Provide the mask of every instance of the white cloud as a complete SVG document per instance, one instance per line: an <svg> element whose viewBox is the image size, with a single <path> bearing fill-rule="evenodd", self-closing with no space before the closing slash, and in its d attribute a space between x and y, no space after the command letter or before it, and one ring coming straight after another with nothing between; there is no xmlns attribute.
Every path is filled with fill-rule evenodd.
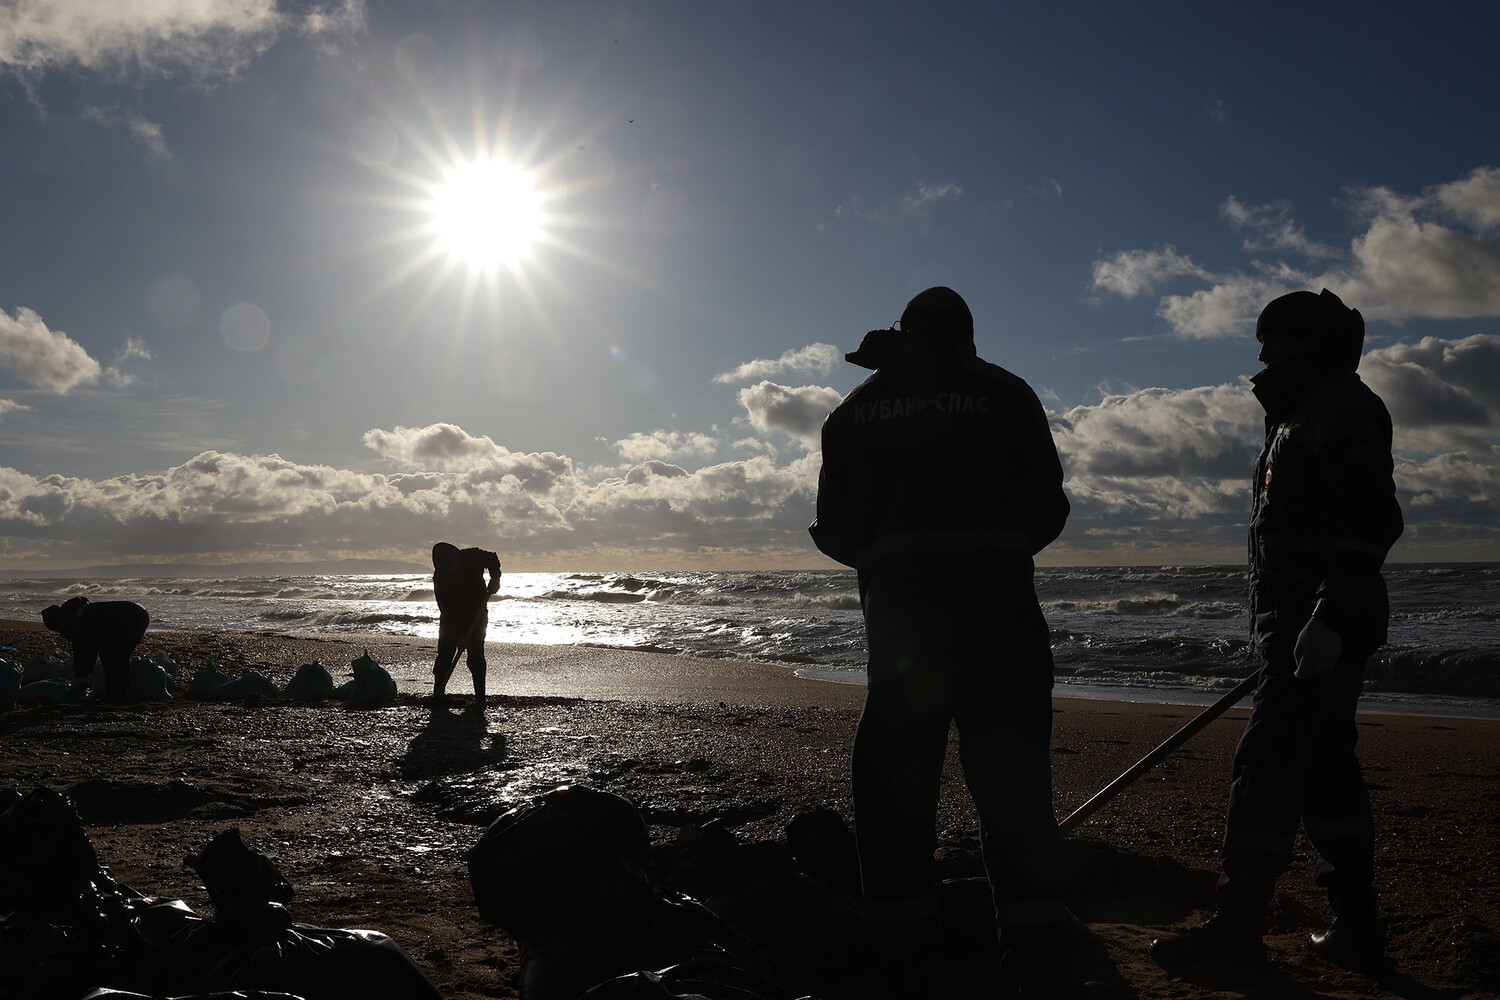
<svg viewBox="0 0 1500 1000"><path fill-rule="evenodd" d="M263 558L328 558L347 553L417 556L440 534L492 539L512 566L528 562L541 567L619 565L722 565L738 551L764 565L816 565L819 561L804 533L812 512L819 460L810 454L780 466L764 455L691 469L654 459L638 463L625 474L587 483L564 456L516 453L452 425L368 431L366 442L416 467L409 473L373 474L261 455L208 451L164 472L93 481L60 476L36 477L0 466L0 559L240 561Z"/></svg>
<svg viewBox="0 0 1500 1000"><path fill-rule="evenodd" d="M714 376L712 381L716 383L731 383L771 377L788 373L827 375L840 360L841 354L836 346L824 343L815 343L805 347L786 350L778 359L758 359L742 364L731 371Z"/></svg>
<svg viewBox="0 0 1500 1000"><path fill-rule="evenodd" d="M30 410L30 407L10 399L0 398L0 418L10 412Z"/></svg>
<svg viewBox="0 0 1500 1000"><path fill-rule="evenodd" d="M1498 172L1488 170L1485 183L1474 183L1478 172L1459 186L1467 193L1456 195L1454 185L1434 189L1418 199L1405 199L1383 188L1360 192L1360 205L1367 218L1367 230L1353 241L1352 258L1341 271L1348 292L1343 296L1370 318L1400 320L1411 318L1455 318L1500 316L1500 243L1485 238L1482 230L1472 234L1440 224L1435 217L1462 207L1461 223L1471 226L1480 221L1490 228L1489 214L1500 211L1474 192L1489 193Z"/></svg>
<svg viewBox="0 0 1500 1000"><path fill-rule="evenodd" d="M363 25L364 7L362 0L337 0L327 3L301 4L295 13L276 0L236 0L232 2L205 2L201 0L15 0L0 7L0 68L30 79L54 70L80 70L124 77L184 75L202 81L232 77L270 48L283 32L316 33L346 31Z"/></svg>
<svg viewBox="0 0 1500 1000"><path fill-rule="evenodd" d="M764 380L758 385L741 389L738 394L740 404L745 408L751 425L761 431L778 431L793 437L810 450L818 447L821 427L828 414L842 401L842 395L835 389L820 386L788 387Z"/></svg>
<svg viewBox="0 0 1500 1000"><path fill-rule="evenodd" d="M1464 224L1470 225L1483 235L1500 227L1500 168L1480 167L1462 180L1439 186L1432 191L1432 199L1447 212Z"/></svg>
<svg viewBox="0 0 1500 1000"><path fill-rule="evenodd" d="M31 383L63 394L80 384L96 381L101 376L101 366L76 342L61 331L52 331L34 310L20 306L13 318L0 308L0 368L8 369Z"/></svg>
<svg viewBox="0 0 1500 1000"><path fill-rule="evenodd" d="M439 423L420 428L397 426L391 430L373 429L364 434L364 444L385 458L409 467L420 468L434 468L445 471L465 469L489 463L510 453L486 436L472 436L455 424Z"/></svg>
<svg viewBox="0 0 1500 1000"><path fill-rule="evenodd" d="M660 429L648 433L636 432L625 438L615 441L613 445L627 462L637 463L649 460L681 459L690 457L711 455L718 449L720 442L715 435Z"/></svg>
<svg viewBox="0 0 1500 1000"><path fill-rule="evenodd" d="M921 231L926 232L928 228L931 210L937 205L962 198L965 193L956 183L949 182L941 184L920 183L915 194L905 196L903 200L903 212Z"/></svg>
<svg viewBox="0 0 1500 1000"><path fill-rule="evenodd" d="M1220 207L1220 214L1234 229L1246 231L1243 247L1248 251L1283 250L1314 258L1334 257L1338 251L1306 237L1303 227L1292 217L1292 206L1284 201L1256 206L1247 206L1231 195Z"/></svg>
<svg viewBox="0 0 1500 1000"><path fill-rule="evenodd" d="M174 157L166 144L161 125L146 118L137 111L131 109L90 107L83 111L82 118L107 127L119 128L126 132L132 143L147 160L158 162L170 161Z"/></svg>
<svg viewBox="0 0 1500 1000"><path fill-rule="evenodd" d="M1181 390L1151 388L1104 396L1098 404L1072 407L1053 419L1053 431L1075 508L1053 558L1175 561L1206 558L1234 561L1240 558L1249 506L1251 469L1263 439L1262 410L1244 379L1238 383ZM1373 349L1362 359L1360 374L1385 402L1393 417L1396 487L1409 525L1400 558L1494 558L1495 552L1461 551L1460 540L1474 538L1473 525L1500 522L1500 335L1479 335L1456 340L1430 338Z"/></svg>
<svg viewBox="0 0 1500 1000"><path fill-rule="evenodd" d="M1209 286L1187 293L1161 296L1157 313L1178 336L1201 338L1243 336L1266 301L1291 290L1329 288L1368 319L1395 321L1420 318L1500 317L1500 243L1493 238L1500 221L1500 169L1482 166L1463 179L1430 188L1418 195L1404 195L1383 187L1350 190L1350 202L1362 229L1342 251L1307 237L1284 203L1248 207L1231 195L1221 206L1221 215L1232 227L1249 231L1244 247L1251 252L1287 252L1328 262L1321 271L1276 260L1251 260L1246 268L1218 273L1200 267L1174 249L1119 251L1094 261L1093 287L1129 298L1152 293L1162 282L1189 277Z"/></svg>
<svg viewBox="0 0 1500 1000"><path fill-rule="evenodd" d="M355 554L421 559L435 537L489 538L514 568L821 566L804 533L816 497L818 427L840 398L835 390L818 386L788 387L765 381L737 393L751 424L763 435L788 434L807 448L798 458L779 463L763 437L733 443L758 452L738 461L709 462L720 435L658 430L620 438L614 445L630 466L582 471L564 454L516 452L453 424L369 430L364 443L403 471L369 473L269 456L208 450L164 472L93 481L0 468L0 558L8 563L60 561L319 559ZM1177 390L1150 388L1104 394L1097 404L1070 407L1052 420L1074 510L1063 536L1048 552L1052 561L1238 562L1242 557L1252 464L1263 434L1262 414L1245 381ZM1389 406L1396 422L1396 481L1409 526L1398 557L1494 558L1473 548L1473 525L1500 522L1500 334L1391 344L1369 352L1360 370Z"/></svg>
<svg viewBox="0 0 1500 1000"><path fill-rule="evenodd" d="M909 212L922 210L942 201L953 200L963 197L965 191L955 183L949 182L941 184L932 184L920 183L916 194L906 196L903 200L903 208Z"/></svg>
<svg viewBox="0 0 1500 1000"><path fill-rule="evenodd" d="M1161 282L1183 276L1207 277L1208 273L1186 256L1178 253L1173 246L1169 245L1159 250L1142 250L1120 251L1105 259L1095 261L1092 267L1094 286L1128 298L1151 292Z"/></svg>
<svg viewBox="0 0 1500 1000"><path fill-rule="evenodd" d="M816 227L816 231L820 234L845 221L860 222L876 222L881 221L883 217L880 213L862 208L857 197L851 196L847 201L836 206L833 219L820 223Z"/></svg>

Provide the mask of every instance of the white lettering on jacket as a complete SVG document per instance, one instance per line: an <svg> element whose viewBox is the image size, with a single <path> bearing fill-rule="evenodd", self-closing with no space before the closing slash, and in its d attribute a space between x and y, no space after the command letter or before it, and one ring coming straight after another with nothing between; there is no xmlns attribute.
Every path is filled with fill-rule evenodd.
<svg viewBox="0 0 1500 1000"><path fill-rule="evenodd" d="M930 408L940 413L953 415L986 414L990 411L990 397L986 395L977 395L961 393L940 393L934 396L911 396L868 403L856 403L854 410L854 422L859 423L881 420L901 419L922 413Z"/></svg>

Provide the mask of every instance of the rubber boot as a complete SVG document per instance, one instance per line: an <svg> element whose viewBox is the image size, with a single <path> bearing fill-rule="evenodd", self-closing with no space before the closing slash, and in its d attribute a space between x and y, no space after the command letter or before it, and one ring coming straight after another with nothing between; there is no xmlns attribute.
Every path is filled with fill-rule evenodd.
<svg viewBox="0 0 1500 1000"><path fill-rule="evenodd" d="M1327 931L1312 933L1308 945L1313 952L1329 962L1374 976L1387 972L1390 966L1385 952L1385 931L1376 914L1375 896L1372 890L1362 889L1355 892L1330 891L1329 895L1335 916Z"/></svg>

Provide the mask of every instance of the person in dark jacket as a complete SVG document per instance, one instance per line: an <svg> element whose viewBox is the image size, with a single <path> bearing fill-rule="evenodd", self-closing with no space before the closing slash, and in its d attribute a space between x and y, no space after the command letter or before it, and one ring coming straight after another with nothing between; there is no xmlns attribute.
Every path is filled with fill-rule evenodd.
<svg viewBox="0 0 1500 1000"><path fill-rule="evenodd" d="M461 655L467 652L469 669L472 676L476 708L483 708L485 701L486 662L485 647L488 599L500 590L501 564L495 552L472 547L461 550L448 542L438 542L432 549L434 595L440 612L438 646L434 667L434 702L441 702L445 697L447 683Z"/></svg>
<svg viewBox="0 0 1500 1000"><path fill-rule="evenodd" d="M1257 960L1264 956L1262 934L1276 879L1289 863L1300 820L1319 855L1315 881L1327 891L1334 918L1330 930L1311 936L1312 950L1342 964L1377 972L1384 964L1384 935L1376 919L1373 818L1356 750L1355 712L1367 659L1385 642L1389 610L1381 566L1404 526L1393 483L1392 424L1384 403L1356 375L1364 337L1363 318L1326 288L1319 294L1299 290L1267 304L1255 327L1265 369L1251 380L1265 412L1266 439L1255 469L1249 540L1251 637L1262 664L1251 715L1234 756L1216 913L1200 927L1152 942L1151 955L1169 971L1214 959Z"/></svg>
<svg viewBox="0 0 1500 1000"><path fill-rule="evenodd" d="M42 611L42 619L47 628L64 636L71 644L76 688L86 686L96 663L102 661L105 680L104 701L124 702L129 682L130 657L149 626L149 614L140 604L124 601L91 603L86 597L74 597L60 606L52 605Z"/></svg>
<svg viewBox="0 0 1500 1000"><path fill-rule="evenodd" d="M1040 991L1050 991L1065 974L1067 931L1050 765L1052 663L1049 632L1033 586L1033 557L1060 534L1069 511L1061 467L1040 400L1022 378L976 357L971 310L955 291L936 286L911 299L897 329L872 331L846 360L875 371L832 412L822 428L823 460L812 536L820 551L856 570L869 652L867 696L853 747L853 796L861 880L872 937L901 949L936 938L937 900L931 871L941 774L950 725L956 721L965 776L979 816L981 840L1008 969Z"/></svg>

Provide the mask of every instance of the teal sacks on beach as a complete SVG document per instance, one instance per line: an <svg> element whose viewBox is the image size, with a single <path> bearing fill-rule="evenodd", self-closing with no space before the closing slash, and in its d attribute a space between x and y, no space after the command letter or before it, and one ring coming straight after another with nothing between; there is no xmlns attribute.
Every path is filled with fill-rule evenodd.
<svg viewBox="0 0 1500 1000"><path fill-rule="evenodd" d="M366 652L351 663L353 679L337 689L334 696L344 699L345 707L351 709L364 709L385 707L394 702L397 694L397 687L393 678Z"/></svg>
<svg viewBox="0 0 1500 1000"><path fill-rule="evenodd" d="M284 689L284 696L290 700L308 702L330 699L334 693L334 682L328 671L318 660L300 666L293 678Z"/></svg>
<svg viewBox="0 0 1500 1000"><path fill-rule="evenodd" d="M206 666L198 669L195 673L188 692L190 697L208 697L212 691L231 680L228 676L220 671L212 660L208 660Z"/></svg>
<svg viewBox="0 0 1500 1000"><path fill-rule="evenodd" d="M79 703L84 701L86 696L84 691L75 687L72 682L64 678L48 678L26 684L21 687L17 699L19 703Z"/></svg>
<svg viewBox="0 0 1500 1000"><path fill-rule="evenodd" d="M212 688L206 696L213 700L238 700L254 696L273 697L280 696L280 690L270 678L256 671L246 671L242 676Z"/></svg>
<svg viewBox="0 0 1500 1000"><path fill-rule="evenodd" d="M126 699L132 701L155 701L171 699L172 680L163 667L153 660L145 657L136 657L131 660L128 686L125 695Z"/></svg>

